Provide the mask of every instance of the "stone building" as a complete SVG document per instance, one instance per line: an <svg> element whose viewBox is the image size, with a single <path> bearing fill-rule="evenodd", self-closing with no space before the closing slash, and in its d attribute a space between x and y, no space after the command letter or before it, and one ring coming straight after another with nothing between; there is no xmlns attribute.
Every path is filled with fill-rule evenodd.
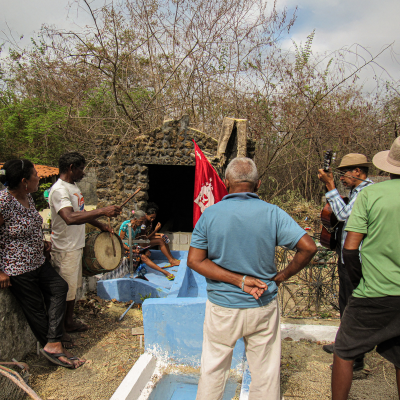
<svg viewBox="0 0 400 400"><path fill-rule="evenodd" d="M189 127L189 116L184 116L179 120L173 120L165 121L161 127L145 135L127 140L121 143L119 138L109 136L98 141L97 160L97 186L98 208L113 204L122 204L125 199L139 187L143 188L125 208L121 216L113 221L114 227L118 227L123 221L129 218L132 209L145 209L149 202L155 202L160 208L157 220L163 224L163 230L188 232L192 232L195 161L193 139L197 143L221 177L230 160L238 155L253 158L255 150L255 142L246 137L247 121L225 118L219 141L204 133Z"/></svg>

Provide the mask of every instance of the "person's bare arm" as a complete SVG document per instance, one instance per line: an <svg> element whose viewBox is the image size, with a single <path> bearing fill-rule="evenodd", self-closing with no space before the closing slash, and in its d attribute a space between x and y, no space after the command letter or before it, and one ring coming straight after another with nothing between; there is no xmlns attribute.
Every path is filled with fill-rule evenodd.
<svg viewBox="0 0 400 400"><path fill-rule="evenodd" d="M9 276L2 271L0 269L0 289L8 288L11 285ZM4 223L4 219L0 213L0 225L1 227Z"/></svg>
<svg viewBox="0 0 400 400"><path fill-rule="evenodd" d="M288 279L302 270L310 261L317 251L317 248L314 242L308 234L305 234L299 241L296 246L297 251L293 259L285 269L277 273L277 274L272 280L276 282L278 286L282 282L289 280Z"/></svg>
<svg viewBox="0 0 400 400"><path fill-rule="evenodd" d="M355 232L348 231L344 245L344 248L348 250L358 250L361 243L364 237L364 234Z"/></svg>
<svg viewBox="0 0 400 400"><path fill-rule="evenodd" d="M156 235L158 231L161 227L161 223L159 222L158 222L155 228L146 238L149 239L154 238Z"/></svg>
<svg viewBox="0 0 400 400"><path fill-rule="evenodd" d="M123 241L123 239L124 239L126 235L124 231L121 231L120 235L119 235L122 241ZM127 245L123 242L122 242L123 244L123 246L125 250L129 250L129 246Z"/></svg>
<svg viewBox="0 0 400 400"><path fill-rule="evenodd" d="M190 246L187 262L187 265L192 269L209 279L220 281L232 284L241 288L242 286L242 280L244 275L232 272L221 267L207 258L208 255L207 250L198 249ZM260 280L250 276L245 277L244 291L252 295L257 300L267 289L267 285Z"/></svg>
<svg viewBox="0 0 400 400"><path fill-rule="evenodd" d="M67 225L79 225L87 223L93 224L93 220L94 220L102 216L106 216L111 218L117 216L122 213L122 208L114 205L90 211L74 211L72 207L67 207L60 209L58 213Z"/></svg>

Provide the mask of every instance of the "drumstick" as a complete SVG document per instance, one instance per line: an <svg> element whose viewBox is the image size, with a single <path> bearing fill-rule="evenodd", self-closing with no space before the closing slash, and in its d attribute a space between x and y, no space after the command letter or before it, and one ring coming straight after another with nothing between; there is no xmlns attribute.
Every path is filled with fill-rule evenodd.
<svg viewBox="0 0 400 400"><path fill-rule="evenodd" d="M116 251L114 242L113 237L113 233L110 232L110 236L112 243L114 257L116 257ZM110 230L111 228L111 221L109 216L108 218L108 223Z"/></svg>
<svg viewBox="0 0 400 400"><path fill-rule="evenodd" d="M140 186L129 198L122 203L120 207L122 207L132 199L141 189Z"/></svg>

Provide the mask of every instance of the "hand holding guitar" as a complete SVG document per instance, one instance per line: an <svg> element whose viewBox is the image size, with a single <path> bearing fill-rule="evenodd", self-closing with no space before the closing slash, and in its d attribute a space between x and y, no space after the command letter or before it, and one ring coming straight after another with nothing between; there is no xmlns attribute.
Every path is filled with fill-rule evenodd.
<svg viewBox="0 0 400 400"><path fill-rule="evenodd" d="M323 209L321 213L321 217L322 229L320 237L320 242L322 246L327 248L331 250L335 250L337 246L337 241L335 233L339 227L339 222L333 212L328 202L327 202ZM335 159L335 155L331 150L327 150L324 156L324 164L323 168L318 170L318 177L326 186L326 190L329 191L335 189L335 185L331 168L330 169L331 162Z"/></svg>
<svg viewBox="0 0 400 400"><path fill-rule="evenodd" d="M331 168L329 168L327 172L323 169L319 169L318 172L318 179L324 183L326 185L327 191L331 191L331 190L335 189L335 185L333 175Z"/></svg>

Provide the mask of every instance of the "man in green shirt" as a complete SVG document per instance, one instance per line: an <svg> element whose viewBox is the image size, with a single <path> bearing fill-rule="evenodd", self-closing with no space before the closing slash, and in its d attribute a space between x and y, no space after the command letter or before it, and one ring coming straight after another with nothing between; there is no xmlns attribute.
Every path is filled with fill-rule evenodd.
<svg viewBox="0 0 400 400"><path fill-rule="evenodd" d="M373 162L377 168L390 173L390 180L366 187L358 196L346 227L347 235L343 251L344 262L355 288L344 313L334 346L334 360L332 376L332 400L347 399L352 381L354 359L376 348L377 352L394 364L400 398L400 233L400 225L397 220L400 213L400 138L396 138L390 150L381 152L375 155ZM359 253L359 245L363 241L362 249Z"/></svg>

